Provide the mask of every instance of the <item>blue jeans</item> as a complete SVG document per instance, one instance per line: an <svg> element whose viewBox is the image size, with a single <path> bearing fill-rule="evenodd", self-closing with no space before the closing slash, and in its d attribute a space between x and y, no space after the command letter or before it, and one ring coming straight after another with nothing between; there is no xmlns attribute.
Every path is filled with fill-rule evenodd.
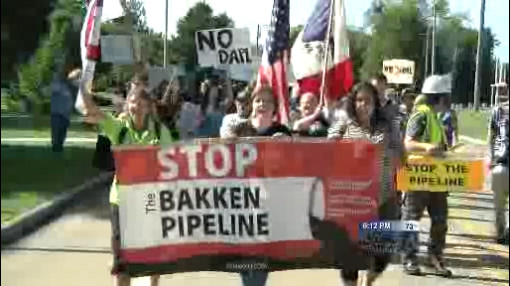
<svg viewBox="0 0 510 286"><path fill-rule="evenodd" d="M266 282L268 276L268 272L262 271L248 271L246 272L242 272L240 273L242 280L242 282L243 286L264 286Z"/></svg>
<svg viewBox="0 0 510 286"><path fill-rule="evenodd" d="M51 114L51 126L52 144L52 148L53 152L63 152L63 147L67 132L70 122L69 118L59 114Z"/></svg>

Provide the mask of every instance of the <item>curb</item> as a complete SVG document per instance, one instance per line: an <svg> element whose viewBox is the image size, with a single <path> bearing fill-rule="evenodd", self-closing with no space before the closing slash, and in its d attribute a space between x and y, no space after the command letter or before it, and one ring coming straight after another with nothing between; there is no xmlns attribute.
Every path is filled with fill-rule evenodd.
<svg viewBox="0 0 510 286"><path fill-rule="evenodd" d="M460 135L459 138L460 139L465 141L471 143L479 145L487 145L487 142L482 140L466 136Z"/></svg>
<svg viewBox="0 0 510 286"><path fill-rule="evenodd" d="M1 244L2 246L13 243L62 213L66 208L83 194L92 189L111 180L113 174L111 171L106 173L102 173L96 177L80 185L73 188L50 201L44 203L29 211L25 212L8 223L1 225Z"/></svg>

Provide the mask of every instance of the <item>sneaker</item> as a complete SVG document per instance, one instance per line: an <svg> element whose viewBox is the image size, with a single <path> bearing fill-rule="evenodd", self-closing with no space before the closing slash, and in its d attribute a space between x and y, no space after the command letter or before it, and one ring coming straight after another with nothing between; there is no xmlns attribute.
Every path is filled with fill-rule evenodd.
<svg viewBox="0 0 510 286"><path fill-rule="evenodd" d="M507 245L508 247L509 243L509 229L506 229L506 230L503 236L496 239L496 241L498 244Z"/></svg>
<svg viewBox="0 0 510 286"><path fill-rule="evenodd" d="M405 261L403 267L404 272L409 275L421 275L421 270L416 259L409 259Z"/></svg>
<svg viewBox="0 0 510 286"><path fill-rule="evenodd" d="M443 257L438 255L429 255L429 262L431 266L434 270L436 275L442 276L447 278L452 277L452 273L451 270L447 269L444 262Z"/></svg>

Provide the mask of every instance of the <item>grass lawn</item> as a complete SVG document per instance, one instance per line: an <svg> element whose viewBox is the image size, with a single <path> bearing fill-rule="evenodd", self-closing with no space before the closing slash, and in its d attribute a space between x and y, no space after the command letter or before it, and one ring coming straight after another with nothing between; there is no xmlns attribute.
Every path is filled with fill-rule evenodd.
<svg viewBox="0 0 510 286"><path fill-rule="evenodd" d="M482 140L486 140L487 133L487 129L490 112L488 111L481 111L477 112L468 110L458 112L458 117L459 131L460 135L462 135Z"/></svg>
<svg viewBox="0 0 510 286"><path fill-rule="evenodd" d="M45 201L49 200L62 191L81 184L88 179L99 173L92 165L95 143L87 143L80 146L69 144L65 145L63 154L59 156L52 153L50 141L44 143L36 142L32 144L18 143L13 144L5 143L1 144L1 222L5 222ZM1 125L1 138L51 138L50 115L36 118L26 115L8 115L2 114ZM68 137L91 138L96 138L97 134L92 128L85 125L78 120L72 120L68 133Z"/></svg>
<svg viewBox="0 0 510 286"><path fill-rule="evenodd" d="M19 116L2 116L1 123L1 138L29 138L33 137L38 138L51 138L51 132L50 117L49 115L37 117L27 116L29 115L23 115ZM95 138L97 134L94 128L81 122L80 117L72 117L67 137L91 138Z"/></svg>
<svg viewBox="0 0 510 286"><path fill-rule="evenodd" d="M40 145L1 145L1 221L5 222L45 201L49 200L61 192L78 185L99 173L92 165L93 148L74 146L67 146L64 153L60 156L53 154L50 146Z"/></svg>

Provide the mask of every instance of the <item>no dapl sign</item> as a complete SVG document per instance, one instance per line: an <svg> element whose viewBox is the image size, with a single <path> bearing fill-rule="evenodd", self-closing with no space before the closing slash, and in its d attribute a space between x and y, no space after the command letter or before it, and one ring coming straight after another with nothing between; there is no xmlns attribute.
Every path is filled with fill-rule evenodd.
<svg viewBox="0 0 510 286"><path fill-rule="evenodd" d="M383 74L388 78L388 83L399 84L413 84L414 72L415 68L415 64L413 61L400 59L393 59L391 60L385 60L383 63Z"/></svg>
<svg viewBox="0 0 510 286"><path fill-rule="evenodd" d="M224 28L226 29L202 30L196 32L196 36L195 38L199 63L203 67L214 67L230 65L251 65L252 61L252 56L250 50L250 46L249 29L245 28L240 29L236 29Z"/></svg>

